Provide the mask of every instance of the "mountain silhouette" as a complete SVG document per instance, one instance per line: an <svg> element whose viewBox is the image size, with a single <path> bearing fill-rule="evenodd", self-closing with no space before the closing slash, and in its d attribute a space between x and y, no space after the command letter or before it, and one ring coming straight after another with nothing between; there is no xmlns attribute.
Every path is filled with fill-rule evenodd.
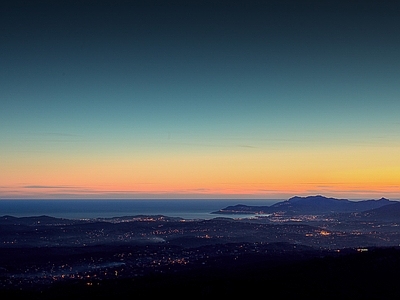
<svg viewBox="0 0 400 300"><path fill-rule="evenodd" d="M394 203L370 210L365 211L360 214L361 217L367 219L379 221L400 221L400 202L396 202Z"/></svg>
<svg viewBox="0 0 400 300"><path fill-rule="evenodd" d="M282 209L287 212L298 213L321 213L352 212L363 211L377 208L393 203L390 200L383 198L379 200L374 200L352 201L345 199L328 198L320 195L315 196L299 197L297 196L293 197L286 201L274 204L270 208L277 209Z"/></svg>
<svg viewBox="0 0 400 300"><path fill-rule="evenodd" d="M240 204L233 206L229 206L213 213L226 214L242 213L255 214L264 214L280 212L291 214L316 214L339 213L361 212L382 207L396 203L396 201L392 201L385 198L382 198L378 200L371 200L351 201L347 199L342 199L330 198L320 195L303 197L295 196L285 201L274 204L270 206L251 206Z"/></svg>

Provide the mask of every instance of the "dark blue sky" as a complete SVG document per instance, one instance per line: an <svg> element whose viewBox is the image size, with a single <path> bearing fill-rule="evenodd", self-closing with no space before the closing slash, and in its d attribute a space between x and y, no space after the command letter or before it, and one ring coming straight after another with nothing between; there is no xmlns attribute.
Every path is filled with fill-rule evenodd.
<svg viewBox="0 0 400 300"><path fill-rule="evenodd" d="M75 169L88 169L82 161L97 157L93 164L121 158L126 165L151 154L174 166L173 153L190 157L188 171L180 166L176 181L198 165L191 161L201 160L203 166L209 162L203 157L211 155L210 166L200 172L214 172L212 164L228 152L237 173L256 156L264 170L272 165L269 175L257 170L242 171L254 190L268 192L271 185L282 189L283 182L297 187L292 190L304 191L311 179L286 177L282 175L294 164L298 173L321 171L304 167L303 162L316 154L326 158L311 163L329 170L338 160L341 165L351 165L354 155L364 159L351 167L343 180L356 190L377 184L371 177L379 165L391 170L392 177L399 179L399 160L387 162L387 156L400 146L400 126L398 114L400 110L400 5L395 1L50 1L7 1L0 6L0 95L2 106L0 113L0 165L16 174L4 181L3 194L20 191L22 186L50 186L56 183L51 180L46 184L48 177L59 177L60 160L67 159ZM222 178L233 171L222 164L219 177L203 184L197 176L182 189L166 178L162 175L137 179L125 170L115 181L125 181L124 190L130 185L146 194L146 189L137 188L138 181L157 186L168 193L190 193L197 189L218 192L218 183L227 182L232 186L240 184L240 179ZM326 175L321 181L331 187L341 177L338 173L333 179ZM44 172L41 168L43 157L54 157ZM339 152L346 153L330 162L326 157ZM100 183L81 183L94 191ZM276 149L294 159L288 160L274 153ZM365 167L368 171L364 177L356 171ZM69 183L69 177L57 181L57 185ZM40 177L29 175L36 167ZM275 182L270 174L280 174ZM140 163L140 173L147 165ZM26 168L17 164L25 161ZM375 158L378 165L370 165Z"/></svg>

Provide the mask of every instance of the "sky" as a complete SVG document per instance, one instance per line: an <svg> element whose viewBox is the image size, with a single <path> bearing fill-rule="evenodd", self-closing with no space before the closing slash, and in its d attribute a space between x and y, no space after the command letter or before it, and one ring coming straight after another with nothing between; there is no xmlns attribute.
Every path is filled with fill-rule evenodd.
<svg viewBox="0 0 400 300"><path fill-rule="evenodd" d="M362 199L381 198L400 199L400 4L396 1L208 1L204 0L90 1L15 0L1 2L0 10L0 198L258 198L283 199L296 195L322 194L328 196Z"/></svg>

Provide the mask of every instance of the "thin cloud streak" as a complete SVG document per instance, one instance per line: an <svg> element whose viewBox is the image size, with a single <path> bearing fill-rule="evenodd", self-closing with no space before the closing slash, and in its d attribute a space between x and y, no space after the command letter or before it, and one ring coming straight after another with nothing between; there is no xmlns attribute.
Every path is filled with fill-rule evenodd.
<svg viewBox="0 0 400 300"><path fill-rule="evenodd" d="M43 185L25 185L27 186L23 186L23 188L28 189L76 189L79 187L75 186L67 186L61 185L57 186Z"/></svg>

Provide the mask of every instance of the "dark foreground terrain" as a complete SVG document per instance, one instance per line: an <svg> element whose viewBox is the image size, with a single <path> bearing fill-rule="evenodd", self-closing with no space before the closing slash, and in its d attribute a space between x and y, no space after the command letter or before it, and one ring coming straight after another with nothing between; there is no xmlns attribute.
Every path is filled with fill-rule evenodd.
<svg viewBox="0 0 400 300"><path fill-rule="evenodd" d="M55 283L47 286L18 289L12 288L0 290L2 299L21 297L25 299L133 299L139 297L159 296L163 297L170 296L181 298L197 298L209 296L252 297L287 299L293 298L314 299L399 299L400 293L399 281L400 259L400 248L377 248L360 251L352 249L344 250L340 253L332 253L306 250L302 251L286 251L284 247L291 247L281 245L281 249L272 254L251 254L235 256L229 255L222 255L206 265L198 265L188 269L171 269L165 272L150 272L143 276L132 278L118 278L78 280L72 280Z"/></svg>
<svg viewBox="0 0 400 300"><path fill-rule="evenodd" d="M12 216L0 216L0 298L5 299L108 299L147 297L152 296L185 298L226 297L254 297L288 299L400 299L400 203L382 199L354 203L349 201L316 196L304 198L295 197L272 207L252 207L241 205L221 209L218 214L249 212L249 218L234 218L218 217L208 220L188 220L174 217L141 215L101 219L72 220L42 216L17 218Z"/></svg>

